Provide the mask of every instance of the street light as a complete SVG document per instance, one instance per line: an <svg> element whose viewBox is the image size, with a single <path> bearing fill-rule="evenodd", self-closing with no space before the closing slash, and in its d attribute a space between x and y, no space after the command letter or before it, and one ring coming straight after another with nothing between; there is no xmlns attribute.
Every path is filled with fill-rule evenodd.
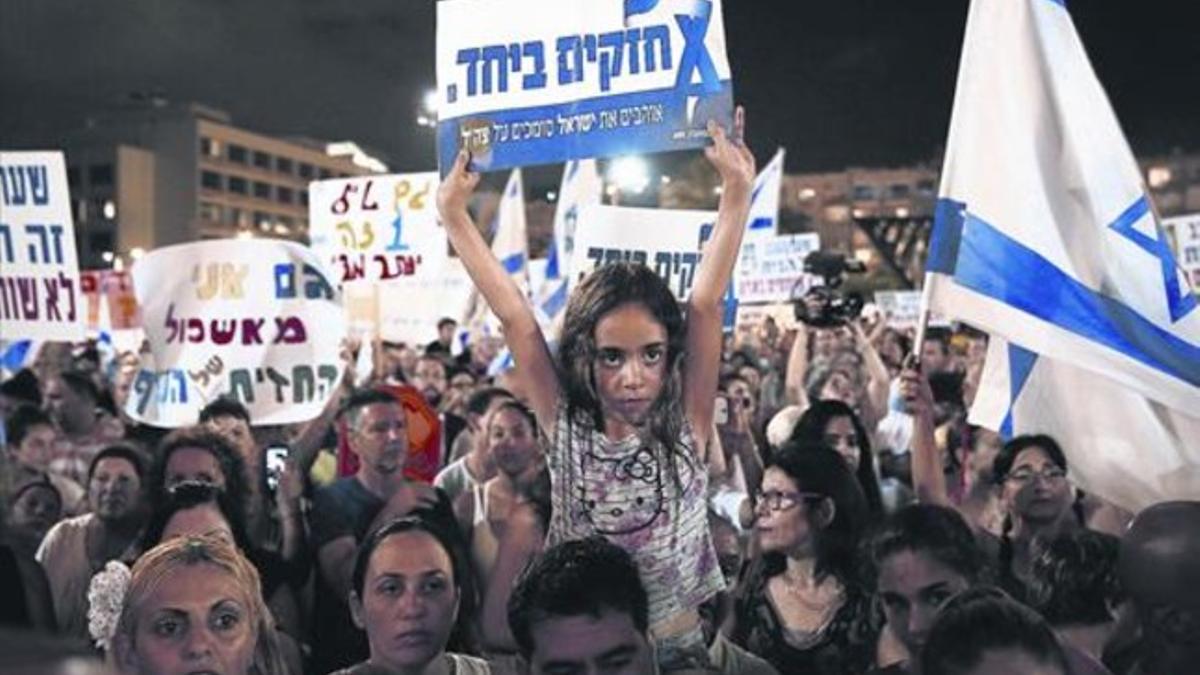
<svg viewBox="0 0 1200 675"><path fill-rule="evenodd" d="M614 160L609 167L608 174L609 181L614 184L621 190L634 193L641 193L648 185L650 181L648 164L644 159L638 156L628 156Z"/></svg>
<svg viewBox="0 0 1200 675"><path fill-rule="evenodd" d="M439 103L440 100L436 89L429 89L424 95L422 101L422 110L417 116L417 124L422 127L436 128Z"/></svg>

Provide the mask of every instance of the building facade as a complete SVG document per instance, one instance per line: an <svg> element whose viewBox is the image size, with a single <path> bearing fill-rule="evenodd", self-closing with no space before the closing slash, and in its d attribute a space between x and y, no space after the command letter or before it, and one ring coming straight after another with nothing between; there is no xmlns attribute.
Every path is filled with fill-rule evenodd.
<svg viewBox="0 0 1200 675"><path fill-rule="evenodd" d="M197 104L167 104L158 100L135 108L106 112L92 117L83 129L67 134L60 145L65 149L81 265L94 268L119 259L133 258L153 248L200 239L259 236L306 241L308 225L308 185L310 181L377 173L381 164L356 162L353 144L338 144L353 150L334 156L325 151L328 146L311 140L275 137L235 126L226 112Z"/></svg>

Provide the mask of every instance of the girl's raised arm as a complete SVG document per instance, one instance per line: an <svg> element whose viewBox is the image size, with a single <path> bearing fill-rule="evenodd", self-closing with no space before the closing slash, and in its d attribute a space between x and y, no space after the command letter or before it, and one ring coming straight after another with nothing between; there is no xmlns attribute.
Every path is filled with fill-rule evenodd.
<svg viewBox="0 0 1200 675"><path fill-rule="evenodd" d="M686 316L687 326L684 368L684 410L696 435L697 447L704 447L712 428L714 404L719 374L725 292L739 254L750 205L751 191L755 175L755 159L743 142L745 119L744 110L739 106L736 111L732 139L714 122L708 123L714 144L704 151L722 178L722 192L715 229L705 247L688 303Z"/></svg>
<svg viewBox="0 0 1200 675"><path fill-rule="evenodd" d="M473 282L503 326L505 340L513 355L515 366L515 376L528 394L531 407L543 429L553 429L559 389L554 363L531 306L518 286L506 272L478 231L467 210L467 202L479 181L479 174L467 170L468 154L465 150L460 152L451 171L442 179L437 198L438 211L451 243Z"/></svg>

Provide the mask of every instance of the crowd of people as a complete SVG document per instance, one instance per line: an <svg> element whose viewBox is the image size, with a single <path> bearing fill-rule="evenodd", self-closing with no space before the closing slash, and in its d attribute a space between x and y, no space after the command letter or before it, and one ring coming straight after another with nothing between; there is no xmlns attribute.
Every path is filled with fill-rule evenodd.
<svg viewBox="0 0 1200 675"><path fill-rule="evenodd" d="M488 376L497 344L481 337L459 352L449 318L431 345L381 344L371 373L355 372L357 345L346 344L346 375L323 414L301 426L262 427L238 401L210 401L191 427L167 431L134 423L121 413L137 355L102 360L94 344L44 344L32 365L0 384L5 439L0 591L1 664L22 673L54 658L101 656L114 672L133 674L434 673L674 673L1171 675L1193 672L1200 661L1200 502L1168 502L1133 514L1077 489L1060 445L1051 436L1000 437L965 420L980 379L987 337L967 329L930 329L915 360L911 333L878 314L824 327L779 325L772 319L722 333L724 293L740 244L756 167L741 139L742 111L729 135L715 127L708 155L723 181L720 212L687 301L681 305L655 273L637 264L601 265L572 292L553 351L526 299L479 235L466 206L476 182L464 154L443 182L437 204L452 244L500 323L516 368ZM396 393L408 387L438 416L439 443L433 480L413 468L409 408ZM266 447L288 448L281 470L267 462Z"/></svg>

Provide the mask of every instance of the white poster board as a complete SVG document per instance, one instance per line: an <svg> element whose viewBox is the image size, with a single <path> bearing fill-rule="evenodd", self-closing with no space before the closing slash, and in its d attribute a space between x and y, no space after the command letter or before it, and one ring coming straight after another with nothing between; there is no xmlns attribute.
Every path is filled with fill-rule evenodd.
<svg viewBox="0 0 1200 675"><path fill-rule="evenodd" d="M813 283L812 277L804 272L804 260L807 255L820 247L819 235L815 233L746 237L743 241L734 277L735 293L739 303L772 303L787 302L804 294Z"/></svg>
<svg viewBox="0 0 1200 675"><path fill-rule="evenodd" d="M889 326L900 329L914 329L919 319L920 311L921 292L916 290L896 290L886 291L875 291L875 303L881 313L886 317ZM931 326L933 320L931 314Z"/></svg>
<svg viewBox="0 0 1200 675"><path fill-rule="evenodd" d="M177 427L196 423L199 411L218 396L228 396L245 404L255 425L287 424L306 421L318 415L335 392L343 371L338 349L347 329L335 282L310 249L291 242L260 239L203 241L151 251L133 267L133 276L150 352L144 356L125 410L133 419L157 426Z"/></svg>
<svg viewBox="0 0 1200 675"><path fill-rule="evenodd" d="M421 275L426 267L438 268L447 256L447 237L437 221L435 201L439 178L435 172L384 175L310 182L309 194L310 246L337 277L338 285L354 281L387 282Z"/></svg>
<svg viewBox="0 0 1200 675"><path fill-rule="evenodd" d="M85 313L82 305L75 237L63 154L59 152L5 152L0 152L0 338L7 340L26 339L75 341L85 338Z"/></svg>
<svg viewBox="0 0 1200 675"><path fill-rule="evenodd" d="M576 231L574 252L571 261L570 288L599 265L614 262L639 262L658 272L680 301L686 300L692 287L700 258L701 239L707 227L716 221L716 213L708 211L632 208L600 205L583 205L580 211L580 226Z"/></svg>

